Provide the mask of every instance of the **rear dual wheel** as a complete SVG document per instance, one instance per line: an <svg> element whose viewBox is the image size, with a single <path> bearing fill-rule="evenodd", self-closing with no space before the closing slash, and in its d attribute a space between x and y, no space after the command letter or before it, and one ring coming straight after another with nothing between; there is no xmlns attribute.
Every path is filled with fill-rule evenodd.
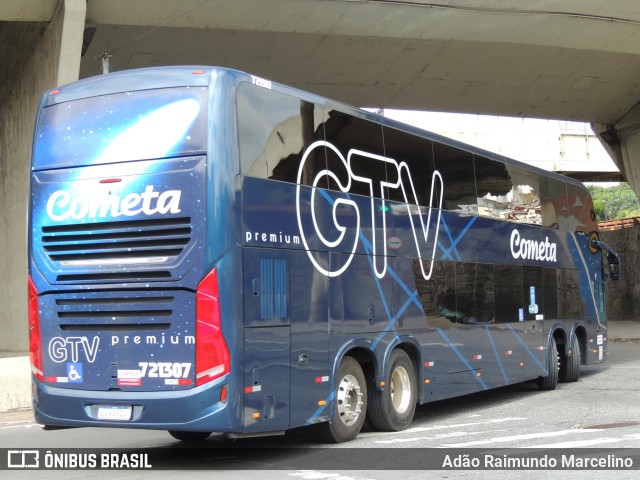
<svg viewBox="0 0 640 480"><path fill-rule="evenodd" d="M370 404L368 412L371 422L376 429L383 431L398 431L406 429L412 422L415 411L417 399L417 384L414 366L406 352L398 349L392 352L389 362L389 372L385 387L382 391L378 391L371 382Z"/></svg>
<svg viewBox="0 0 640 480"><path fill-rule="evenodd" d="M560 353L559 353L555 339L552 337L549 343L548 350L548 374L538 378L537 382L540 390L554 390L556 387L558 382L559 358Z"/></svg>
<svg viewBox="0 0 640 480"><path fill-rule="evenodd" d="M581 362L581 350L580 343L576 335L574 335L571 342L571 349L569 350L565 349L565 353L563 356L563 363L560 369L559 376L559 380L562 382L575 382L580 378Z"/></svg>

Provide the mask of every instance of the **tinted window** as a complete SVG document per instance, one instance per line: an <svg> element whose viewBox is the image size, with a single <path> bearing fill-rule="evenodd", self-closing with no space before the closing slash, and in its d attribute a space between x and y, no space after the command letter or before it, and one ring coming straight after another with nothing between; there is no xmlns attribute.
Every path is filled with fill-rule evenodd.
<svg viewBox="0 0 640 480"><path fill-rule="evenodd" d="M583 317L583 308L580 290L579 272L575 270L560 269L558 272L558 303L559 317L567 319L577 319Z"/></svg>
<svg viewBox="0 0 640 480"><path fill-rule="evenodd" d="M557 273L555 269L542 269L543 295L543 308L542 312L545 319L557 319L558 317Z"/></svg>
<svg viewBox="0 0 640 480"><path fill-rule="evenodd" d="M542 225L546 227L555 228L566 229L567 223L562 219L566 217L568 211L567 204L566 184L558 180L544 176L540 176L540 189L541 217Z"/></svg>
<svg viewBox="0 0 640 480"><path fill-rule="evenodd" d="M241 172L250 176L280 180L296 183L300 162L305 151L314 141L323 139L322 122L324 117L323 110L316 105L270 90L249 84L243 84L238 88L237 103L238 126ZM302 174L302 183L308 184L312 183L317 173L326 167L324 148L316 148L305 163L305 170Z"/></svg>
<svg viewBox="0 0 640 480"><path fill-rule="evenodd" d="M495 319L494 296L494 274L493 265L482 264L456 263L456 294L457 310L462 317L462 323L469 324L479 324L492 323Z"/></svg>
<svg viewBox="0 0 640 480"><path fill-rule="evenodd" d="M494 274L493 265L436 261L431 278L427 281L422 277L419 260L413 260L414 275L421 303L430 325L436 327L445 327L455 323L474 325L479 324L493 323L495 319L494 295Z"/></svg>
<svg viewBox="0 0 640 480"><path fill-rule="evenodd" d="M543 310L544 304L544 292L542 278L542 269L538 267L533 267L525 266L523 269L523 297L525 301L524 306L524 316L525 320L535 320L537 315L544 314Z"/></svg>
<svg viewBox="0 0 640 480"><path fill-rule="evenodd" d="M43 168L91 165L201 153L206 152L207 142L207 87L181 87L127 92L81 99L49 106L41 112L35 135L34 168Z"/></svg>
<svg viewBox="0 0 640 480"><path fill-rule="evenodd" d="M408 170L408 174L403 170L402 184L404 185L408 203L415 204L416 202L411 191L411 184L413 185L417 199L417 204L429 207L431 199L432 178L434 169L433 160L432 141L391 128L384 128L384 137L385 155L394 160L397 164L406 163ZM401 188L389 189L385 198L401 202L406 202ZM398 179L393 169L388 168L389 183L395 183ZM437 206L435 194L433 206Z"/></svg>
<svg viewBox="0 0 640 480"><path fill-rule="evenodd" d="M439 171L443 179L444 190L443 195L443 208L447 210L475 213L477 212L476 200L476 192L473 161L473 156L471 153L449 146L433 142L435 168Z"/></svg>
<svg viewBox="0 0 640 480"><path fill-rule="evenodd" d="M353 176L350 193L381 198L381 182L387 182L386 163L380 158L384 156L384 148L382 134L382 125L352 116L336 110L329 110L324 126L326 140L338 149L343 158L348 161ZM329 170L339 176L342 180L347 181L344 163L338 154L331 149L327 149L327 166ZM329 176L329 188L338 189L336 184Z"/></svg>
<svg viewBox="0 0 640 480"><path fill-rule="evenodd" d="M424 280L420 266L420 260L413 260L413 269L420 300L428 320L439 318L447 319L453 322L456 322L456 299L455 276L455 262L439 261L435 262L430 280Z"/></svg>
<svg viewBox="0 0 640 480"><path fill-rule="evenodd" d="M481 215L499 219L506 219L510 211L509 194L511 190L511 186L508 172L505 164L488 159L484 157L474 156L474 161L476 180L478 212Z"/></svg>
<svg viewBox="0 0 640 480"><path fill-rule="evenodd" d="M524 307L523 296L523 272L522 267L518 266L494 265L495 279L495 298L496 322L515 322L519 321L520 309Z"/></svg>
<svg viewBox="0 0 640 480"><path fill-rule="evenodd" d="M538 174L514 166L508 165L508 169L511 183L510 201L511 209L508 219L516 222L540 225L542 222L541 215Z"/></svg>

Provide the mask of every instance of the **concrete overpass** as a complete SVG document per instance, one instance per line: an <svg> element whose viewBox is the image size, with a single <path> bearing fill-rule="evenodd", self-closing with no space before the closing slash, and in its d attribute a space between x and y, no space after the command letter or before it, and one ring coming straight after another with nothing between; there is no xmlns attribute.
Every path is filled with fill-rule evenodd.
<svg viewBox="0 0 640 480"><path fill-rule="evenodd" d="M212 64L232 67L361 106L467 112L587 121L592 123L630 184L640 194L640 107L640 7L636 0L601 2L593 0L522 1L451 0L213 0L0 0L0 237L0 284L5 298L0 304L0 321L3 326L0 350L22 350L27 348L25 215L28 197L28 169L34 116L42 90L102 71L96 54L109 52L113 69L170 64Z"/></svg>

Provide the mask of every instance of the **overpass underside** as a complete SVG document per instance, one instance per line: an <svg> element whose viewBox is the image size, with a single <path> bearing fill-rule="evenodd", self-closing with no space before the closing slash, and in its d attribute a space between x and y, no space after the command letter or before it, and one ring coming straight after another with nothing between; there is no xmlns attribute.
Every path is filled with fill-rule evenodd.
<svg viewBox="0 0 640 480"><path fill-rule="evenodd" d="M562 119L591 122L636 193L640 193L640 108L640 8L636 0L609 2L504 0L498 3L475 0L428 2L421 0L195 0L180 2L166 0L43 0L39 2L0 1L0 199L0 239L4 247L0 262L5 302L0 303L0 321L9 325L0 339L0 350L18 350L27 348L26 311L26 248L25 233L32 131L39 97L45 89L102 72L98 54L108 53L113 70L167 64L206 64L233 67L355 105Z"/></svg>

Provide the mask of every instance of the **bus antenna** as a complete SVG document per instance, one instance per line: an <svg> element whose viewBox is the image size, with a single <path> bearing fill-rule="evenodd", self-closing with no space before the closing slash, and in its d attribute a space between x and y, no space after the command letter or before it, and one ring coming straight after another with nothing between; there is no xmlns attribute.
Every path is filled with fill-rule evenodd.
<svg viewBox="0 0 640 480"><path fill-rule="evenodd" d="M95 57L101 59L102 65L102 74L107 74L110 72L111 68L110 64L110 60L109 59L113 56L106 50L99 54Z"/></svg>
<svg viewBox="0 0 640 480"><path fill-rule="evenodd" d="M110 52L106 50L95 57L101 59L102 63L103 74L109 73L111 69L109 60L115 52L124 48L132 44L154 32L170 24L179 18L192 12L210 1L211 0L203 0L203 1L181 13L162 24L144 33L138 37L116 48Z"/></svg>

